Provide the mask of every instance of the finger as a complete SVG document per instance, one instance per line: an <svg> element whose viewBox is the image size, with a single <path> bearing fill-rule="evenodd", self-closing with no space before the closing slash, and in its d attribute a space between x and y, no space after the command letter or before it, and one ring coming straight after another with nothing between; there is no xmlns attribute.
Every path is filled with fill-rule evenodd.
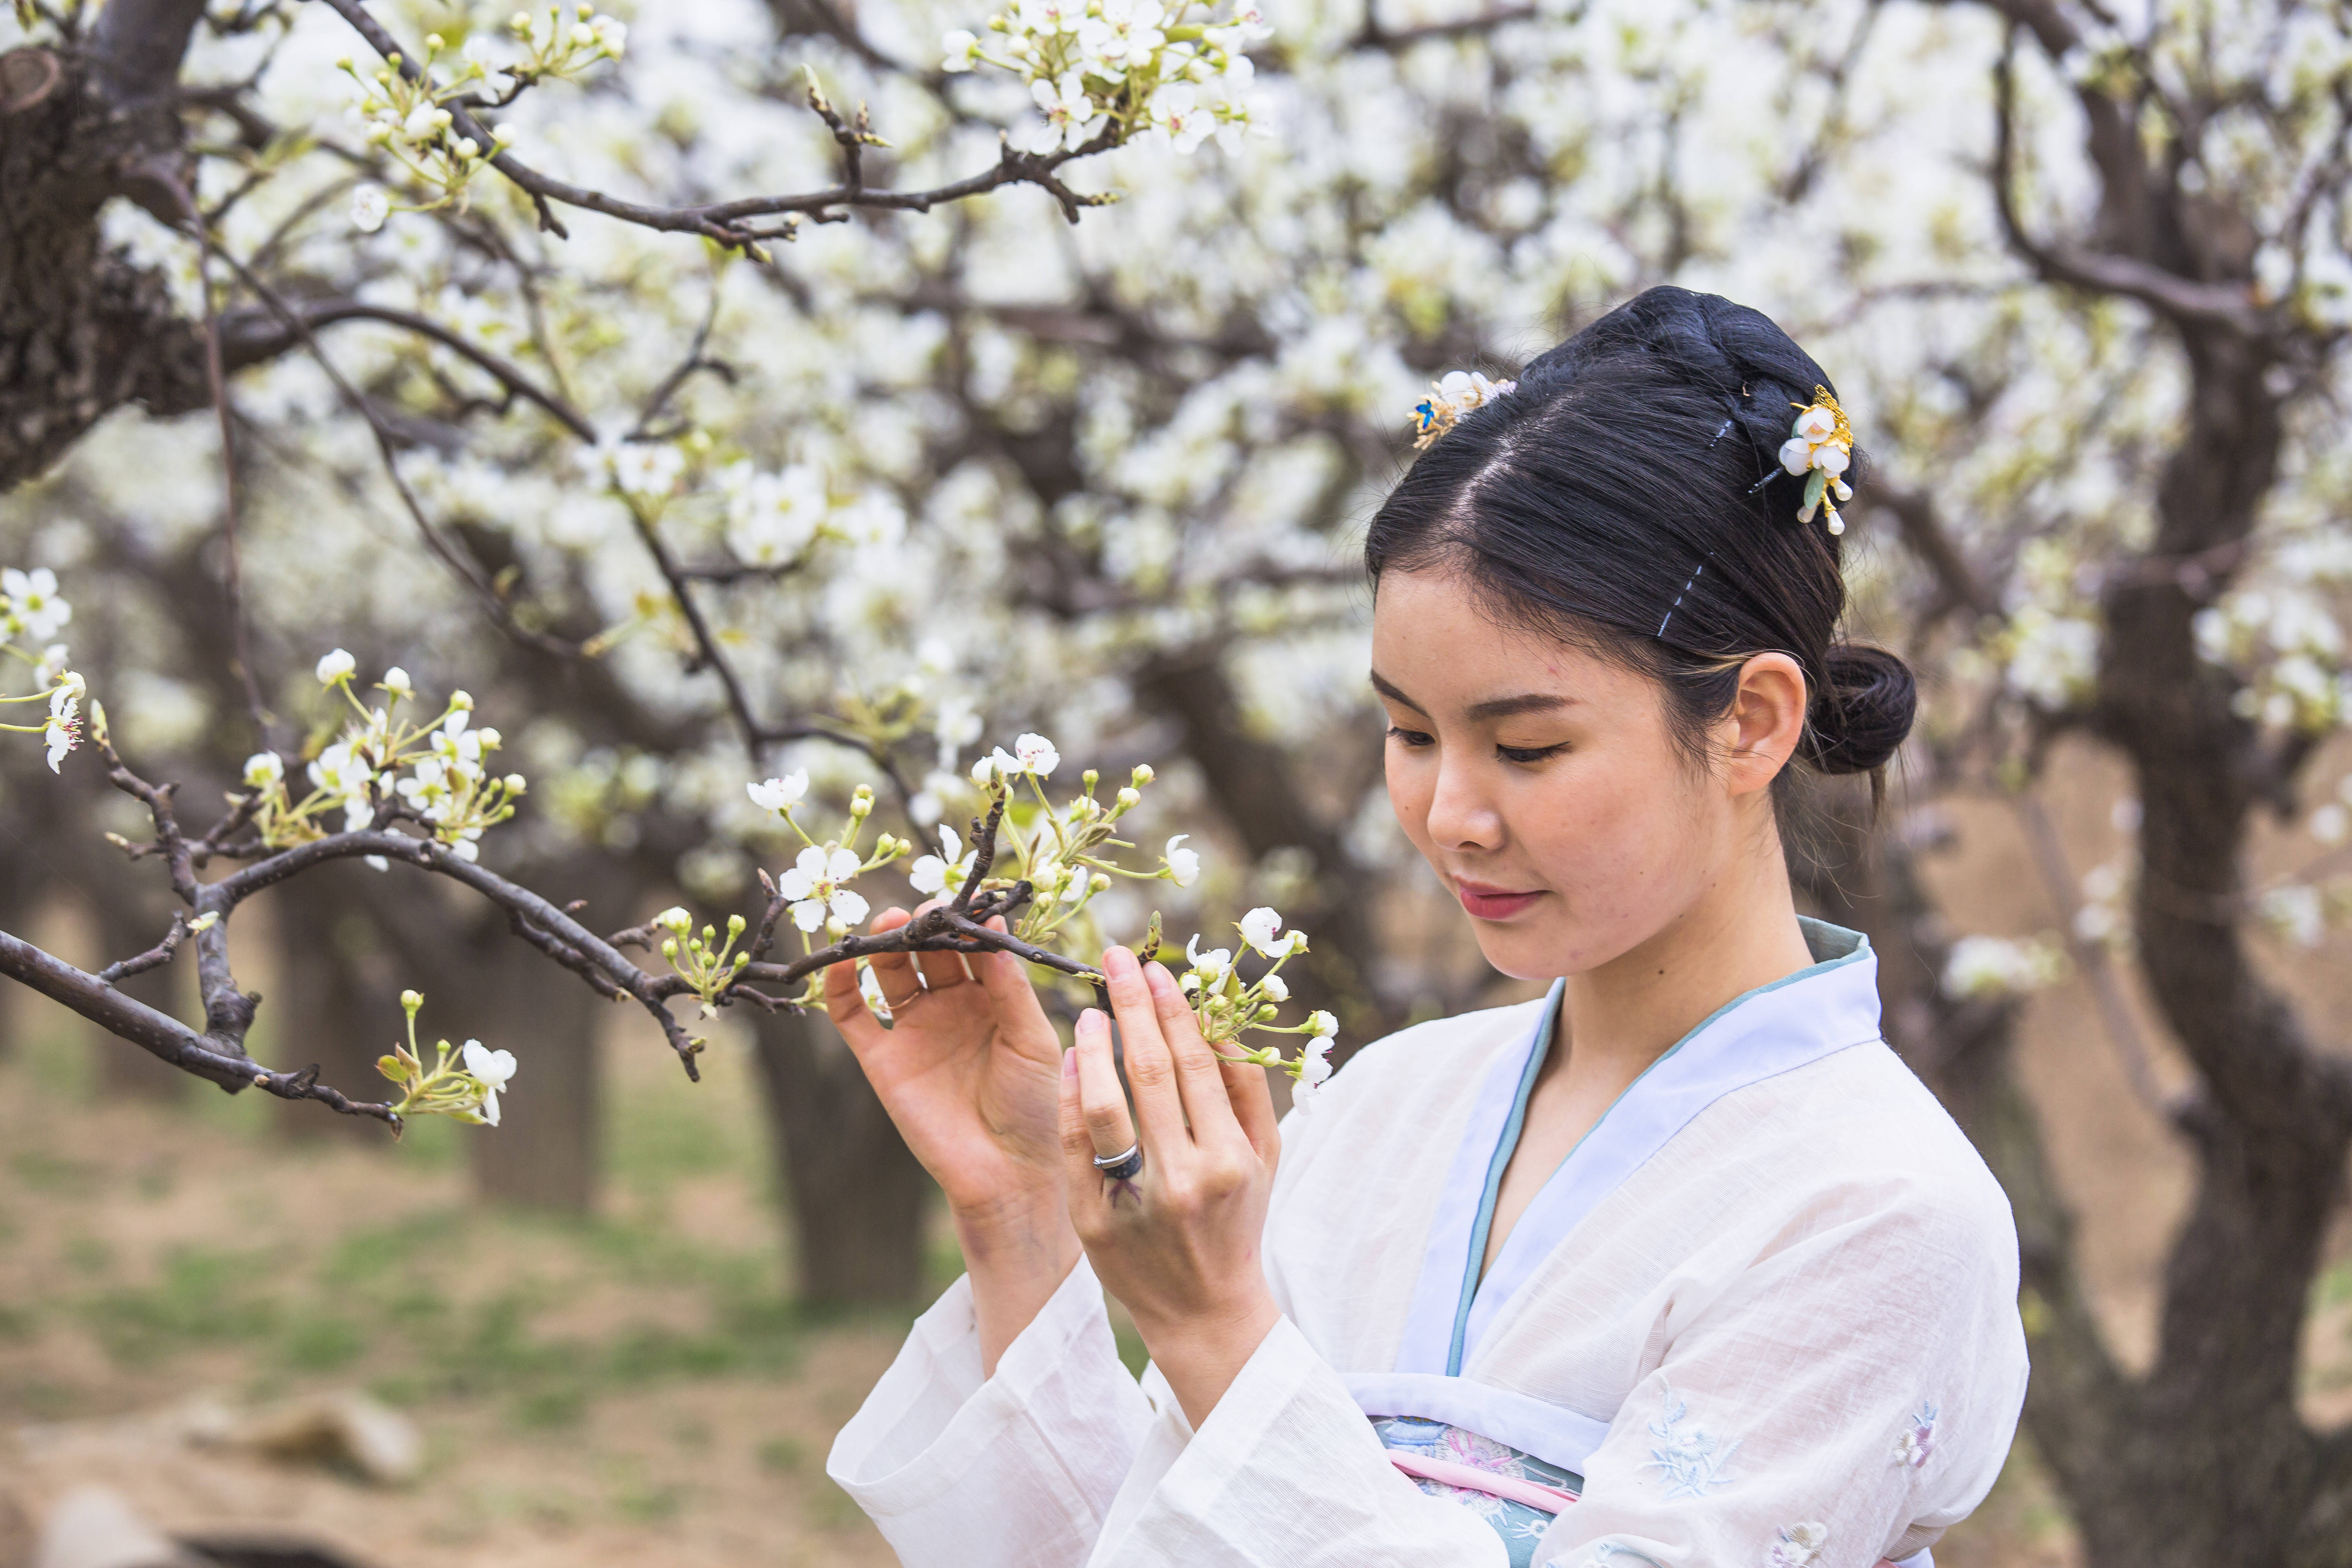
<svg viewBox="0 0 2352 1568"><path fill-rule="evenodd" d="M1082 1145L1085 1157L1109 1159L1135 1147L1138 1141L1113 1058L1109 1021L1098 1009L1088 1008L1082 1012L1076 1029L1075 1059L1075 1091L1078 1119L1074 1137L1066 1136L1066 1145Z"/></svg>
<svg viewBox="0 0 2352 1568"><path fill-rule="evenodd" d="M1200 1033L1196 1017L1166 968L1155 962L1139 966L1160 1035L1169 1048L1182 1107L1195 1143L1240 1140L1240 1133L1216 1055Z"/></svg>
<svg viewBox="0 0 2352 1568"><path fill-rule="evenodd" d="M1108 1183L1092 1161L1095 1155L1094 1135L1087 1125L1080 1077L1084 1059L1076 1045L1062 1056L1058 1101L1061 1138L1065 1155L1064 1187L1072 1222L1083 1242L1100 1235ZM1082 1040L1087 1028L1087 1015L1082 1015L1079 1028Z"/></svg>
<svg viewBox="0 0 2352 1568"><path fill-rule="evenodd" d="M908 954L894 952L874 955L870 961L875 978L886 1003L895 1010L917 999L922 989ZM900 928L912 918L908 910L894 906L875 916L868 930L877 936ZM828 971L828 1008L832 1009L832 973Z"/></svg>
<svg viewBox="0 0 2352 1568"><path fill-rule="evenodd" d="M1262 1068L1224 1059L1201 1035L1193 1010L1170 970L1155 961L1141 966L1162 1030L1177 1060L1179 1079L1195 1142L1205 1142L1207 1137L1236 1134L1245 1139L1261 1158L1270 1161L1279 1145L1270 1096Z"/></svg>
<svg viewBox="0 0 2352 1568"><path fill-rule="evenodd" d="M988 1002L1001 1036L1026 1056L1043 1062L1052 1062L1062 1054L1058 1037L1045 1015L1022 960L1003 951L970 954L967 963ZM991 930L1003 931L1007 928L1002 917L988 921Z"/></svg>
<svg viewBox="0 0 2352 1568"><path fill-rule="evenodd" d="M870 1011L860 991L854 960L828 965L824 973L824 995L828 1016L861 1061L871 1048L888 1040L887 1033Z"/></svg>
<svg viewBox="0 0 2352 1568"><path fill-rule="evenodd" d="M1149 989L1135 954L1121 946L1105 952L1102 962L1123 1054L1127 1079L1147 1156L1171 1160L1192 1143L1184 1121L1184 1106L1175 1081L1175 1060L1161 1034Z"/></svg>
<svg viewBox="0 0 2352 1568"><path fill-rule="evenodd" d="M950 951L919 953L916 962L929 990L936 992L967 982L970 978L962 956ZM934 899L919 906L918 913L938 907L946 900Z"/></svg>

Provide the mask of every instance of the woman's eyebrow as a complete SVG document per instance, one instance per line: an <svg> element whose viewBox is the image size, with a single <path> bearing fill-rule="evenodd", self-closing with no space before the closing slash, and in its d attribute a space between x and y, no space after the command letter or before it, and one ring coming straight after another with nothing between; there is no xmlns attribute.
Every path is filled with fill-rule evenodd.
<svg viewBox="0 0 2352 1568"><path fill-rule="evenodd" d="M1548 711L1573 704L1577 700L1565 694L1531 692L1486 700L1469 706L1464 717L1470 721L1478 722L1534 712ZM1372 687L1381 695L1417 713L1427 714L1427 710L1374 670L1370 677Z"/></svg>
<svg viewBox="0 0 2352 1568"><path fill-rule="evenodd" d="M1486 700L1471 705L1465 711L1465 717L1473 722L1510 717L1528 713L1548 711L1574 704L1577 700L1565 694L1532 692Z"/></svg>
<svg viewBox="0 0 2352 1568"><path fill-rule="evenodd" d="M1426 714L1427 710L1415 702L1401 689L1374 670L1370 675L1370 684L1379 694L1417 713Z"/></svg>

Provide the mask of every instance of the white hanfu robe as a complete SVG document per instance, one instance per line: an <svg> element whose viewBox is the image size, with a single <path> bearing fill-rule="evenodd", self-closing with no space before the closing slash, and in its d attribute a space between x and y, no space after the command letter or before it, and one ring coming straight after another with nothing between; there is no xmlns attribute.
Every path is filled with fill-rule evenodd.
<svg viewBox="0 0 2352 1568"><path fill-rule="evenodd" d="M1266 1279L1284 1314L1197 1431L1153 1367L1138 1381L1118 1362L1097 1282L1083 1261L983 1381L968 1280L933 1306L833 1449L827 1473L870 1514L908 1568L1853 1568L1913 1558L1983 1499L2007 1456L2027 1380L2013 1223L2006 1197L1949 1116L1880 1038L1874 956L1860 935L1808 921L1814 965L1735 1000L1678 1042L1633 1084L1557 1168L1479 1278L1493 1205L1562 996L1417 1026L1373 1045L1288 1119L1265 1240ZM1532 1481L1581 1495L1554 1515L1507 1501ZM1425 1479L1451 1465L1500 1476L1504 1496Z"/></svg>

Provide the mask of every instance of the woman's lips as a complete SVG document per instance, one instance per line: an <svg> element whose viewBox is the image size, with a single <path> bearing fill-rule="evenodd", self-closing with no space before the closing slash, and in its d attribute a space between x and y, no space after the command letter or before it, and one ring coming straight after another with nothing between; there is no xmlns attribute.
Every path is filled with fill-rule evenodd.
<svg viewBox="0 0 2352 1568"><path fill-rule="evenodd" d="M1467 912L1477 918L1493 921L1505 920L1527 908L1542 896L1542 890L1517 891L1487 886L1458 879L1454 884L1458 898Z"/></svg>

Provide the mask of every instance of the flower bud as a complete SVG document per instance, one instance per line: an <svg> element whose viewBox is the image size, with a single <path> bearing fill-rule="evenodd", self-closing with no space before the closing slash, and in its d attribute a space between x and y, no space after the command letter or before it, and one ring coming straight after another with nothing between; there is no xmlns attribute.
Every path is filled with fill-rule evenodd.
<svg viewBox="0 0 2352 1568"><path fill-rule="evenodd" d="M1119 807L1131 809L1139 805L1141 798L1140 793L1133 787L1124 787L1118 791L1116 798Z"/></svg>
<svg viewBox="0 0 2352 1568"><path fill-rule="evenodd" d="M468 711L472 710L475 705L474 700L468 692L461 689L452 692L449 705L454 709Z"/></svg>
<svg viewBox="0 0 2352 1568"><path fill-rule="evenodd" d="M665 938L661 944L661 952L666 960L675 961L678 952L678 942L674 938Z"/></svg>
<svg viewBox="0 0 2352 1568"><path fill-rule="evenodd" d="M1132 770L1131 780L1133 785L1139 787L1150 784L1156 776L1155 771L1147 763L1138 765Z"/></svg>
<svg viewBox="0 0 2352 1568"><path fill-rule="evenodd" d="M835 915L828 918L824 926L828 937L837 942L845 938L848 933L848 925L839 916Z"/></svg>
<svg viewBox="0 0 2352 1568"><path fill-rule="evenodd" d="M421 1008L424 999L421 994L411 989L401 992L400 1001L404 1010L412 1016Z"/></svg>
<svg viewBox="0 0 2352 1568"><path fill-rule="evenodd" d="M1111 879L1107 873L1097 872L1091 878L1088 884L1094 893L1099 894L1108 890L1111 884Z"/></svg>
<svg viewBox="0 0 2352 1568"><path fill-rule="evenodd" d="M716 930L714 926L707 924L701 929L701 942L706 947L716 939Z"/></svg>
<svg viewBox="0 0 2352 1568"><path fill-rule="evenodd" d="M1099 782L1100 775L1098 770L1090 768L1082 773L1082 785L1085 791L1090 795Z"/></svg>
<svg viewBox="0 0 2352 1568"><path fill-rule="evenodd" d="M429 50L438 51L446 47L446 43L442 36L436 33L431 33L425 36L425 41Z"/></svg>
<svg viewBox="0 0 2352 1568"><path fill-rule="evenodd" d="M470 162L478 158L480 152L478 143L471 138L459 138L453 150L460 160Z"/></svg>
<svg viewBox="0 0 2352 1568"><path fill-rule="evenodd" d="M740 934L747 925L746 919L740 913L730 914L727 928L730 938Z"/></svg>
<svg viewBox="0 0 2352 1568"><path fill-rule="evenodd" d="M526 792L527 784L524 776L519 773L509 773L504 777L502 782L506 789L511 794L519 795Z"/></svg>
<svg viewBox="0 0 2352 1568"><path fill-rule="evenodd" d="M653 923L667 928L678 936L684 936L691 928L691 916L681 907L675 906L656 916Z"/></svg>
<svg viewBox="0 0 2352 1568"><path fill-rule="evenodd" d="M1255 1014L1256 1019L1262 1022L1271 1022L1278 1016L1278 1008L1270 1003L1260 1005Z"/></svg>

